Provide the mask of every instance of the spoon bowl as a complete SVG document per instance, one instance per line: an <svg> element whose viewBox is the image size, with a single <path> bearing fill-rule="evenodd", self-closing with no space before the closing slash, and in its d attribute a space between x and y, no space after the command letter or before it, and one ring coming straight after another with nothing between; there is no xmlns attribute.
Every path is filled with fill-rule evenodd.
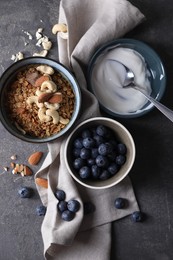
<svg viewBox="0 0 173 260"><path fill-rule="evenodd" d="M114 61L117 62L124 66L124 67L126 71L126 77L124 83L123 88L133 88L143 94L156 108L170 120L173 122L173 111L168 108L158 101L150 96L151 95L146 94L145 92L142 88L142 86L140 86L135 83L135 76L133 72L126 66L122 63L116 60Z"/></svg>

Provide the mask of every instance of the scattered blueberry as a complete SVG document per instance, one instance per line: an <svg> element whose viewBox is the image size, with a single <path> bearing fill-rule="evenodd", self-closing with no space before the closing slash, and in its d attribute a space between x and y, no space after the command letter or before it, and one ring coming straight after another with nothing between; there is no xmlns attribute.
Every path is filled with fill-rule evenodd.
<svg viewBox="0 0 173 260"><path fill-rule="evenodd" d="M79 174L82 179L88 179L90 177L91 173L90 167L86 166L84 166L79 170Z"/></svg>
<svg viewBox="0 0 173 260"><path fill-rule="evenodd" d="M22 187L18 190L18 194L19 194L21 198L30 198L32 196L33 192L33 190L31 188L27 187Z"/></svg>
<svg viewBox="0 0 173 260"><path fill-rule="evenodd" d="M66 210L62 212L61 217L64 221L70 221L74 219L75 215L75 213L71 211L67 210Z"/></svg>
<svg viewBox="0 0 173 260"><path fill-rule="evenodd" d="M89 202L84 202L84 206L83 204L84 208L84 215L86 215L94 212L95 211L95 207L93 203Z"/></svg>
<svg viewBox="0 0 173 260"><path fill-rule="evenodd" d="M126 201L124 198L117 198L116 200L115 198L114 204L115 208L119 209L123 209L125 207Z"/></svg>
<svg viewBox="0 0 173 260"><path fill-rule="evenodd" d="M65 192L62 190L57 190L55 193L55 197L60 201L65 200Z"/></svg>
<svg viewBox="0 0 173 260"><path fill-rule="evenodd" d="M59 201L59 204L58 202L57 207L60 212L65 212L63 211L67 210L67 202L62 200L63 201Z"/></svg>
<svg viewBox="0 0 173 260"><path fill-rule="evenodd" d="M37 206L36 209L36 214L39 216L44 216L46 213L46 207L43 205L39 206Z"/></svg>
<svg viewBox="0 0 173 260"><path fill-rule="evenodd" d="M79 201L78 201L74 199L70 200L67 202L67 209L72 212L76 213L79 209L80 208L80 204Z"/></svg>
<svg viewBox="0 0 173 260"><path fill-rule="evenodd" d="M144 219L144 214L140 211L136 211L132 213L131 217L133 222L142 222Z"/></svg>

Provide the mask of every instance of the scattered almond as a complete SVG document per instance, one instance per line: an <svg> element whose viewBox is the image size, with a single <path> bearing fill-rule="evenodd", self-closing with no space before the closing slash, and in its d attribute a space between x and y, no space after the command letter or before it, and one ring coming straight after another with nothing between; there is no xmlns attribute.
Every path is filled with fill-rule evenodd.
<svg viewBox="0 0 173 260"><path fill-rule="evenodd" d="M39 186L46 188L48 188L48 180L43 178L36 178L35 181L35 183Z"/></svg>
<svg viewBox="0 0 173 260"><path fill-rule="evenodd" d="M47 92L43 93L38 97L38 102L41 103L47 102L52 96L54 94L50 93L45 93Z"/></svg>
<svg viewBox="0 0 173 260"><path fill-rule="evenodd" d="M15 167L15 163L11 162L10 165L10 166L13 170Z"/></svg>
<svg viewBox="0 0 173 260"><path fill-rule="evenodd" d="M43 154L44 153L39 151L37 152L36 152L30 155L28 159L28 163L31 165L37 165L41 159Z"/></svg>
<svg viewBox="0 0 173 260"><path fill-rule="evenodd" d="M23 174L25 176L31 176L33 173L31 169L27 166L24 166L24 168L22 172L21 171L21 176Z"/></svg>
<svg viewBox="0 0 173 260"><path fill-rule="evenodd" d="M62 93L58 92L56 93L55 93L51 96L53 97L49 97L51 98L47 101L52 104L57 103L63 102L62 101Z"/></svg>
<svg viewBox="0 0 173 260"><path fill-rule="evenodd" d="M44 75L42 76L37 79L36 80L34 85L36 86L34 87L40 87L43 82L46 81L50 80L50 78L51 77Z"/></svg>

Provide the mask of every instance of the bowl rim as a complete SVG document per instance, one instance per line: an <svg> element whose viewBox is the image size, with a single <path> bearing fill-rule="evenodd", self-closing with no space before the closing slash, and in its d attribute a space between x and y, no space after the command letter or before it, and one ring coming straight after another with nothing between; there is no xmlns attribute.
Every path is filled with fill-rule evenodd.
<svg viewBox="0 0 173 260"><path fill-rule="evenodd" d="M88 90L94 94L91 79L92 69L96 60L103 51L110 47L122 45L125 47L134 49L142 55L138 49L139 48L147 49L152 55L158 62L160 69L162 72L162 78L160 82L161 86L161 87L155 99L159 101L160 101L164 94L166 87L167 78L166 76L165 67L159 55L154 49L144 42L142 41L131 38L120 38L108 42L99 47L93 54L88 64L87 75ZM102 110L106 112L108 114L116 118L127 118L127 119L140 117L146 114L155 108L155 107L152 103L148 101L144 108L140 109L138 113L117 113L112 111L108 108L101 104L98 99L98 101L100 106ZM127 45L130 45L134 47L130 47Z"/></svg>
<svg viewBox="0 0 173 260"><path fill-rule="evenodd" d="M9 133L23 141L29 142L32 143L44 143L53 141L60 137L70 130L70 129L75 122L79 114L81 106L81 98L82 100L81 90L76 78L75 77L73 73L65 66L58 61L55 60L51 58L43 57L27 57L23 59L18 61L17 61L9 66L2 74L0 78L0 100L2 100L2 92L3 92L8 79L13 76L13 73L15 73L24 67L26 67L33 64L43 64L51 66L56 70L63 74L68 79L72 86L73 90L75 93L77 102L75 104L75 110L70 120L69 124L58 133L50 136L51 137L40 138L34 137L27 135L25 135L11 128L11 127L8 123L4 117L3 109L2 108L0 104L0 121L5 128Z"/></svg>
<svg viewBox="0 0 173 260"><path fill-rule="evenodd" d="M70 134L67 139L64 146L64 158L65 162L68 172L75 181L83 186L87 188L98 190L102 189L106 189L114 186L121 182L129 173L133 166L135 161L136 153L136 149L134 140L131 134L127 128L122 124L114 119L102 116L98 116L96 117L90 118L85 120L77 125ZM128 138L129 139L132 146L132 154L131 161L129 165L129 167L123 175L116 181L104 186L93 186L89 184L83 182L78 178L73 173L69 165L67 157L68 151L68 146L70 142L71 139L77 130L80 130L81 127L88 123L95 121L95 122L99 120L100 121L107 121L111 122L119 127L127 134ZM102 183L104 182L103 180Z"/></svg>

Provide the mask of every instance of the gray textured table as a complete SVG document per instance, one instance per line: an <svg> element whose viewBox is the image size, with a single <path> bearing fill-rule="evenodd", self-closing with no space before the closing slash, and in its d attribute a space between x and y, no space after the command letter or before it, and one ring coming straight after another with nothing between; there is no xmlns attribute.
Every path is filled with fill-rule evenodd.
<svg viewBox="0 0 173 260"><path fill-rule="evenodd" d="M132 223L129 217L120 220L113 223L112 244L112 260L168 260L173 259L173 252L172 248L173 240L173 153L173 124L155 109L151 113L141 118L126 120L120 120L131 132L135 140L137 153L136 161L130 175L141 210L145 212L147 216L145 222L136 224ZM36 191L34 196L29 200L23 200L18 197L17 190L20 185L26 185L35 188L33 177L24 178L12 175L10 171L6 172L3 167L9 166L11 161L10 157L16 153L18 163L27 163L28 156L34 151L41 150L46 156L47 146L43 144L39 145L22 142L9 134L0 123L0 145L1 149L0 160L0 189L1 193L0 200L0 260L39 260L43 259L43 245L40 230L42 218L35 215L35 207L41 203L38 195ZM8 0L4 1L0 0L0 74L12 63L11 56L22 51L26 57L31 55L39 49L36 45L35 33L40 26L44 29L43 33L50 38L54 45L49 55L50 58L57 59L57 50L56 37L51 34L51 28L58 20L58 11L59 1L53 0L49 1L41 0L27 0L23 1L15 0ZM164 104L173 109L173 20L172 16L173 12L173 8L172 1L152 0L154 1L145 0L141 1L137 0L130 1L138 7L146 16L147 20L137 28L128 34L127 37L141 40L150 45L160 56L165 66L167 77L167 86L165 94L162 100ZM32 168L35 173L41 164ZM30 40L27 31L34 37Z"/></svg>

